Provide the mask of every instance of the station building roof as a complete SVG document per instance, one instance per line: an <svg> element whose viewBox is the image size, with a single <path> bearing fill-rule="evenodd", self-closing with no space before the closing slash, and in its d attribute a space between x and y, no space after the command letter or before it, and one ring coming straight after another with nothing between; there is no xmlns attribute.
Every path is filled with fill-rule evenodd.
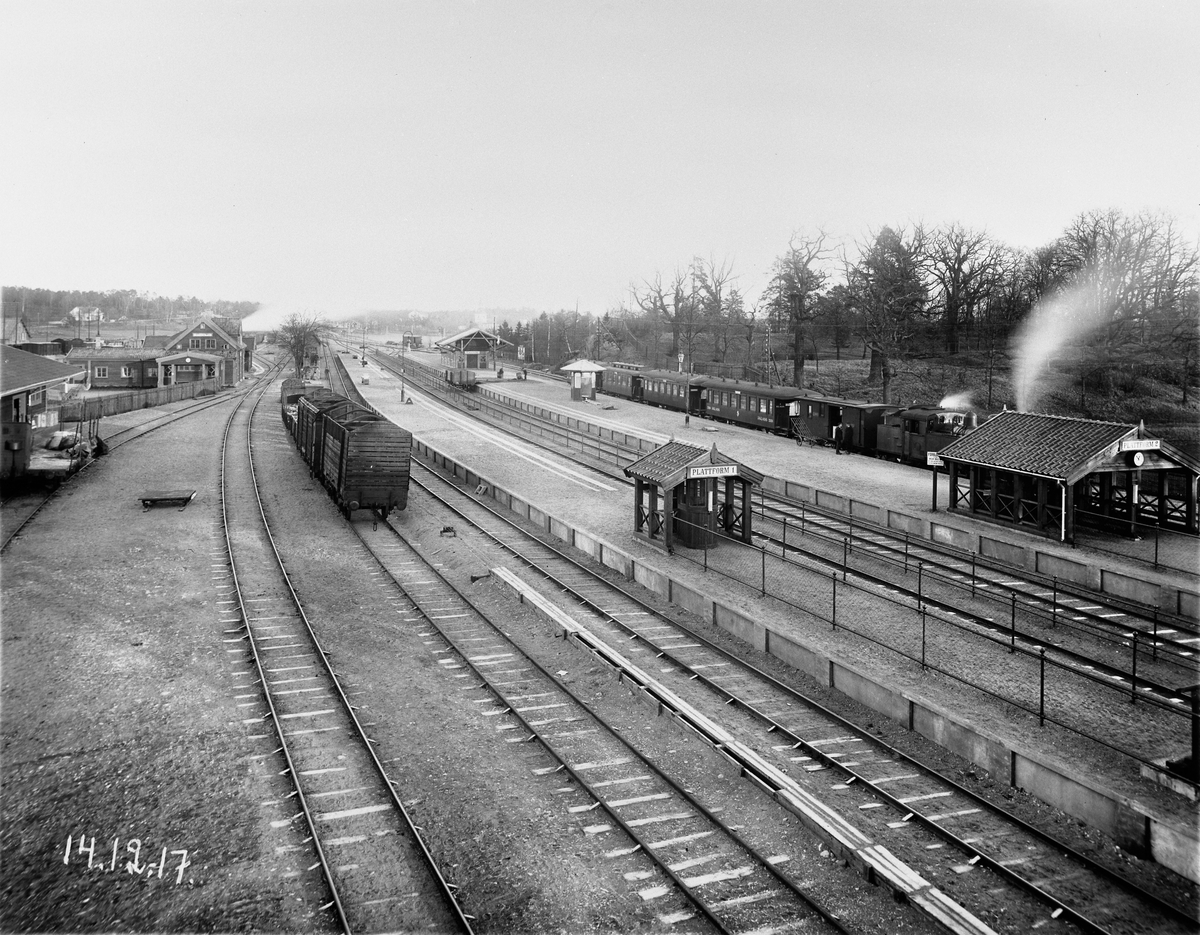
<svg viewBox="0 0 1200 935"><path fill-rule="evenodd" d="M568 372L593 373L606 371L608 369L605 365L592 361L584 359L580 359L571 362L559 368L562 372Z"/></svg>
<svg viewBox="0 0 1200 935"><path fill-rule="evenodd" d="M728 476L736 476L752 484L761 484L764 475L717 451L715 444L709 449L671 440L623 469L626 477L634 477L666 489L674 488L687 479L688 469L710 465L729 466L736 468L736 473Z"/></svg>
<svg viewBox="0 0 1200 935"><path fill-rule="evenodd" d="M483 329L471 328L433 343L435 347L443 348L472 349L482 349L494 347L502 344L512 346L511 342Z"/></svg>
<svg viewBox="0 0 1200 935"><path fill-rule="evenodd" d="M1146 452L1145 469L1185 467L1193 471L1200 470L1200 463L1164 441L1148 438L1143 428L1137 425L1005 410L941 450L941 459L1048 478L1074 484L1096 470L1125 469L1121 444L1133 440L1158 441L1158 448Z"/></svg>
<svg viewBox="0 0 1200 935"><path fill-rule="evenodd" d="M135 360L154 359L162 353L162 348L106 347L98 348L73 348L66 354L68 361L113 360Z"/></svg>
<svg viewBox="0 0 1200 935"><path fill-rule="evenodd" d="M87 370L71 364L64 364L5 344L0 350L0 394L5 396L54 384L85 375Z"/></svg>

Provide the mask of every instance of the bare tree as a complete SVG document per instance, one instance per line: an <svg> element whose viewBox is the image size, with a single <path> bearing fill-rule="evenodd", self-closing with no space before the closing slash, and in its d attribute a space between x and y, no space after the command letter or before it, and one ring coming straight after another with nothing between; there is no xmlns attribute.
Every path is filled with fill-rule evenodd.
<svg viewBox="0 0 1200 935"><path fill-rule="evenodd" d="M959 352L960 328L969 325L994 286L1000 270L1001 247L984 233L971 231L956 223L935 230L926 241L921 265L934 286L931 310L941 317L946 351L951 355Z"/></svg>
<svg viewBox="0 0 1200 935"><path fill-rule="evenodd" d="M729 261L723 261L719 264L711 257L707 262L698 257L693 259L691 267L691 276L698 298L701 313L706 323L706 329L713 339L715 359L723 363L728 353L731 301L740 301L740 297L731 286L734 276Z"/></svg>
<svg viewBox="0 0 1200 935"><path fill-rule="evenodd" d="M283 323L278 330L279 342L292 357L296 377L303 377L306 356L316 352L321 336L330 331L330 324L318 313L292 313Z"/></svg>
<svg viewBox="0 0 1200 935"><path fill-rule="evenodd" d="M830 256L830 250L826 246L827 235L821 230L814 236L804 236L795 232L790 239L787 252L776 260L773 266L773 274L765 293L768 306L777 321L786 321L790 330L793 361L793 384L803 387L805 340L816 310L815 298L825 286L829 273L821 266Z"/></svg>
<svg viewBox="0 0 1200 935"><path fill-rule="evenodd" d="M883 227L868 245L862 246L860 259L847 270L848 288L857 318L857 332L872 353L868 381L881 384L882 402L890 402L890 390L896 361L915 333L925 310L927 293L919 265L923 239L919 226L907 237L903 228Z"/></svg>

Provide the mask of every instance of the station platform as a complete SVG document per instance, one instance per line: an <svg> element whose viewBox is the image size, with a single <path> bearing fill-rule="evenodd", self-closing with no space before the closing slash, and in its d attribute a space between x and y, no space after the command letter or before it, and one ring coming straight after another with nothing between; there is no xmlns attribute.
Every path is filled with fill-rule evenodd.
<svg viewBox="0 0 1200 935"><path fill-rule="evenodd" d="M949 510L949 478L945 473L935 475L928 469L850 453L837 454L832 447L801 446L789 439L598 393L594 400L571 401L569 385L530 370L523 381L507 368L502 379L489 370L477 371L477 393L510 397L599 425L608 425L660 444L672 439L707 448L715 443L721 452L766 475L845 499L882 505L965 533L1061 557L1065 561L1113 571L1133 579L1193 593L1200 591L1200 549L1195 538L1169 532L1137 539L1085 529L1077 530L1075 544L1063 543L1020 528L990 523L961 512ZM439 366L437 355L413 355L428 366ZM934 511L933 483L936 476L936 507Z"/></svg>
<svg viewBox="0 0 1200 935"><path fill-rule="evenodd" d="M1196 803L1143 778L1131 764L1050 725L1032 730L1002 702L921 672L920 667L867 648L862 642L734 580L709 573L682 555L669 555L634 534L631 489L435 402L407 381L402 402L400 379L371 362L369 385L355 385L375 408L415 434L414 454L448 467L492 497L599 560L817 679L987 769L999 781L1016 785L1113 836L1126 847L1143 850L1191 881L1200 881L1200 815ZM502 394L620 428L659 442L673 439L718 450L758 471L917 513L931 514L994 534L1035 540L1039 548L1058 548L1078 562L1088 551L963 517L945 517L946 477L941 477L939 514L931 513L931 471L854 455L838 455L831 449L800 447L793 441L598 394L595 401L571 402L567 384L540 378L531 370L525 380L511 379L507 367L503 381L487 371L477 393ZM1148 569L1135 558L1098 552L1084 561L1127 563L1129 574L1194 587L1194 574ZM712 554L722 562L758 561L755 553L724 546ZM887 613L863 603L850 613ZM440 366L435 355L420 355L421 362ZM1162 751L1174 758L1185 749Z"/></svg>

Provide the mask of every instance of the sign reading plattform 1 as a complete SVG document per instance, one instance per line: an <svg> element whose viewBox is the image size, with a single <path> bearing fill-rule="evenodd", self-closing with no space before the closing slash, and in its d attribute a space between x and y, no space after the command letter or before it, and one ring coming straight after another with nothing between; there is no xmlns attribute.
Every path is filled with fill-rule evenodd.
<svg viewBox="0 0 1200 935"><path fill-rule="evenodd" d="M686 472L686 479L694 479L715 477L736 476L738 473L738 465L733 464L729 465L712 465L689 467Z"/></svg>

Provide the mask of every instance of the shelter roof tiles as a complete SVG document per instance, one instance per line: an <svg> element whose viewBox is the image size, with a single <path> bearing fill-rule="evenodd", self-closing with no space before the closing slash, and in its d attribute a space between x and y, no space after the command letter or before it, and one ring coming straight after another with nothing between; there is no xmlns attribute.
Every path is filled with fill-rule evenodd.
<svg viewBox="0 0 1200 935"><path fill-rule="evenodd" d="M715 444L709 449L671 440L623 469L626 477L635 477L663 488L674 487L684 479L689 467L700 465L733 465L737 467L737 476L753 484L762 484L762 474L717 451Z"/></svg>
<svg viewBox="0 0 1200 935"><path fill-rule="evenodd" d="M1062 480L1072 477L1081 466L1138 429L1136 425L1005 410L970 433L954 441L940 452L942 458Z"/></svg>

